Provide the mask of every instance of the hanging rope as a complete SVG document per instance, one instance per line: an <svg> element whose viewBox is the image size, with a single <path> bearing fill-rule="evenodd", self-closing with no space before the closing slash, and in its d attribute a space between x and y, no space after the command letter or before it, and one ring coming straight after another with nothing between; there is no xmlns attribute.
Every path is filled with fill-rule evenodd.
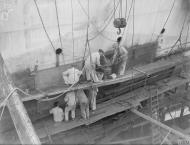
<svg viewBox="0 0 190 145"><path fill-rule="evenodd" d="M98 36L100 35L107 40L112 41L110 42L115 42L115 40L109 38L102 33L109 25L111 21L114 16L114 14L117 9L119 5L119 1L116 6L116 7L113 8L110 14L111 15L107 15L109 16L104 20L106 24L106 25L103 26L99 32L98 30L98 34L88 40L90 41L94 39ZM81 3L80 0L77 0L78 3L85 15L88 17L88 14ZM97 30L98 28L95 23L91 22L90 22Z"/></svg>
<svg viewBox="0 0 190 145"><path fill-rule="evenodd" d="M92 54L89 42L88 38L88 34L87 37L87 45L89 49L90 58L90 62L92 66ZM90 9L89 0L88 1L88 5L87 9L88 13L88 25L87 30L89 29L90 21L90 14L89 7ZM92 78L91 78L92 80L94 79ZM88 32L89 31L87 31L87 32ZM92 76L91 75L91 77L92 77Z"/></svg>
<svg viewBox="0 0 190 145"><path fill-rule="evenodd" d="M165 22L162 28L161 32L163 32L163 29L165 32L165 27L170 17L175 4L176 0L173 0L172 6L167 17ZM161 33L160 32L160 34L161 34Z"/></svg>
<svg viewBox="0 0 190 145"><path fill-rule="evenodd" d="M114 3L114 20L116 17L115 18L116 7L115 0L113 1Z"/></svg>
<svg viewBox="0 0 190 145"><path fill-rule="evenodd" d="M123 17L122 16L122 0L119 0L120 4L120 5L119 18Z"/></svg>
<svg viewBox="0 0 190 145"><path fill-rule="evenodd" d="M99 33L90 39L88 40L90 41L94 39L100 35L104 38L112 42L117 42L114 40L109 38L102 33L104 30L105 32L105 30L109 25L110 24L112 19L114 16L115 11L116 11L119 5L119 3L118 1L116 8L114 8L108 18L108 20L107 24L102 28L103 29L97 32ZM93 25L97 28L95 24Z"/></svg>
<svg viewBox="0 0 190 145"><path fill-rule="evenodd" d="M177 40L171 48L168 53L168 55L170 55L174 47L175 47L178 42L180 42L180 46L182 47L181 38L183 31L185 23L187 18L187 13L186 15L183 22L181 30L179 36Z"/></svg>
<svg viewBox="0 0 190 145"><path fill-rule="evenodd" d="M127 4L128 6L127 0L124 1L126 2L125 9L125 19L127 16Z"/></svg>
<svg viewBox="0 0 190 145"><path fill-rule="evenodd" d="M164 29L170 17L172 11L174 7L176 0L174 0L171 8L165 22L163 26Z"/></svg>
<svg viewBox="0 0 190 145"><path fill-rule="evenodd" d="M63 95L67 92L71 90L73 87L73 86L78 85L78 82L73 84L63 92L60 94L52 98L46 98L39 100L42 102L55 100L62 96ZM73 21L74 23L73 10L73 1L71 0L71 5L72 15L71 13L72 17L72 42L73 46L72 44L73 48L73 64L74 62L74 25ZM87 28L87 41L88 39L88 26ZM88 47L89 43L88 45L88 40L86 43L86 47ZM83 66L83 69L81 70L83 73L84 68ZM89 21L89 16L88 18L88 23ZM73 73L75 74L75 72ZM73 76L75 77L75 75Z"/></svg>
<svg viewBox="0 0 190 145"><path fill-rule="evenodd" d="M157 20L160 8L161 4L161 1L163 0L159 0L159 6L157 8L155 19L153 27L153 32L152 32L150 41L152 41L153 36L155 31L155 28L157 24Z"/></svg>
<svg viewBox="0 0 190 145"><path fill-rule="evenodd" d="M87 48L88 42L88 26L87 28L86 37L85 46L84 55L82 61L83 61L83 65L84 67L84 63L86 55Z"/></svg>
<svg viewBox="0 0 190 145"><path fill-rule="evenodd" d="M58 13L57 0L55 0L55 4L56 14L57 23L59 36L61 47L63 50L63 46L61 36L60 24L59 19Z"/></svg>
<svg viewBox="0 0 190 145"><path fill-rule="evenodd" d="M28 96L33 96L25 92L19 88L18 89L17 87L13 89L7 96L0 105L0 109L2 106L3 108L0 115L0 119L1 121L4 111L4 110L7 104L8 99L12 96L15 91L19 91L25 95Z"/></svg>
<svg viewBox="0 0 190 145"><path fill-rule="evenodd" d="M72 27L72 42L73 56L73 65L74 63L75 51L75 47L74 44L75 46L74 35L74 18L73 14L74 16L73 12L74 14L73 5L73 0L71 0L71 13ZM75 68L74 70L74 81L75 79Z"/></svg>
<svg viewBox="0 0 190 145"><path fill-rule="evenodd" d="M40 20L42 24L44 31L52 47L55 53L56 49L53 44L53 42L51 40L49 35L47 31L44 23L41 15L40 12L39 8L37 4L36 0L33 0L37 9L38 14L40 18Z"/></svg>
<svg viewBox="0 0 190 145"><path fill-rule="evenodd" d="M185 44L185 49L187 49L187 43L189 35L189 30L190 24L190 20L188 20L188 22L187 26L188 24L187 28L186 41L185 40L186 46Z"/></svg>
<svg viewBox="0 0 190 145"><path fill-rule="evenodd" d="M127 17L127 12L125 17L126 18L126 22L127 24L131 13L131 12L134 2L134 0L132 0L131 5L130 7L128 16ZM122 32L122 38L126 30L127 26L124 28L123 34Z"/></svg>
<svg viewBox="0 0 190 145"><path fill-rule="evenodd" d="M133 0L133 27L132 40L132 45L133 47L134 39L134 30L135 28L134 29L135 25L135 19L134 21L135 17L135 14L134 16L135 10L135 0Z"/></svg>
<svg viewBox="0 0 190 145"><path fill-rule="evenodd" d="M17 89L15 87L8 95L0 105L0 109L2 106L3 108L0 115L0 121L2 119L2 115L3 115L6 104L8 100Z"/></svg>

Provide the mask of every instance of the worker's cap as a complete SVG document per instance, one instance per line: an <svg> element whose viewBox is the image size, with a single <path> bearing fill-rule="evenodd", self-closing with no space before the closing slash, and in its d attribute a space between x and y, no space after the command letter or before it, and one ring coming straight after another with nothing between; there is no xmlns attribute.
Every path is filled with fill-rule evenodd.
<svg viewBox="0 0 190 145"><path fill-rule="evenodd" d="M54 103L54 107L58 106L59 104L59 102L57 101L55 102Z"/></svg>
<svg viewBox="0 0 190 145"><path fill-rule="evenodd" d="M122 39L122 37L120 35L117 39L117 42L120 43Z"/></svg>

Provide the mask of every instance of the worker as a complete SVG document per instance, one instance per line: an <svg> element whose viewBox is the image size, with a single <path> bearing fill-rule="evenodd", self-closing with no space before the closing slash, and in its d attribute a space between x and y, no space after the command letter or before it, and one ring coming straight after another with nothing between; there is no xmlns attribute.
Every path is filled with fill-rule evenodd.
<svg viewBox="0 0 190 145"><path fill-rule="evenodd" d="M94 112L96 109L96 97L98 92L98 88L97 87L93 87L89 89L89 95L90 103L90 107Z"/></svg>
<svg viewBox="0 0 190 145"><path fill-rule="evenodd" d="M101 66L100 61L100 56L103 56L104 55L104 51L101 49L98 50L100 51L92 53L89 57L88 55L88 58L85 60L84 71L86 75L86 78L89 82L89 80L93 80L95 82L100 82L102 81L98 79L96 72L96 65L99 66Z"/></svg>
<svg viewBox="0 0 190 145"><path fill-rule="evenodd" d="M66 93L64 100L66 102L65 113L65 121L69 121L69 115L71 111L71 117L73 121L75 118L75 112L77 101L77 99L74 91L70 91Z"/></svg>
<svg viewBox="0 0 190 145"><path fill-rule="evenodd" d="M69 69L62 73L64 81L65 81L65 84L72 85L72 84L76 84L79 80L80 77L82 73L83 72L73 67Z"/></svg>
<svg viewBox="0 0 190 145"><path fill-rule="evenodd" d="M112 61L112 64L116 63L116 59L118 63L118 75L124 75L127 62L128 56L128 51L122 46L120 44L122 40L122 37L118 37L117 40L117 44L116 42L113 46L114 48L114 53Z"/></svg>
<svg viewBox="0 0 190 145"><path fill-rule="evenodd" d="M70 91L66 93L64 100L66 102L65 113L65 121L68 121L69 119L69 115L71 111L71 117L74 121L75 117L75 112L77 101L77 100L76 96L75 91ZM69 85L73 85L77 83L79 81L80 75L83 73L77 69L73 67L69 69L62 73L64 81L65 81L65 84Z"/></svg>
<svg viewBox="0 0 190 145"><path fill-rule="evenodd" d="M164 41L164 35L162 34L160 34L157 40L158 41L158 45L159 51L162 50L164 50L165 46L166 48Z"/></svg>
<svg viewBox="0 0 190 145"><path fill-rule="evenodd" d="M53 108L49 111L51 115L52 114L53 114L53 118L55 122L59 122L63 121L64 117L64 113L62 109L62 108L59 107L58 102L55 102L54 104L54 108Z"/></svg>
<svg viewBox="0 0 190 145"><path fill-rule="evenodd" d="M76 90L76 96L78 100L80 106L81 112L81 116L85 119L89 119L89 102L87 97L83 90Z"/></svg>

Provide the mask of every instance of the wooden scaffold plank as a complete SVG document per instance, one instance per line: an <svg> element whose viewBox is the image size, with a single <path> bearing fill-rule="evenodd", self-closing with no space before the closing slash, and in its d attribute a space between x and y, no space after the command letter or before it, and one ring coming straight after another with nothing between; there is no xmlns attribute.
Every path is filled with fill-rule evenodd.
<svg viewBox="0 0 190 145"><path fill-rule="evenodd" d="M0 53L0 92L2 100L7 99L6 104L10 113L12 119L19 137L21 143L24 144L41 144L39 139L35 132L35 131L30 120L23 104L18 94L15 90L14 86L9 73L5 65L2 55Z"/></svg>

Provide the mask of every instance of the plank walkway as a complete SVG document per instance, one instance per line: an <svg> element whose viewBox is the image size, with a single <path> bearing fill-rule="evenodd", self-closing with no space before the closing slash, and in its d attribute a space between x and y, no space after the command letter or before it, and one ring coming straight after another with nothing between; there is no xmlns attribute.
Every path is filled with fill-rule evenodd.
<svg viewBox="0 0 190 145"><path fill-rule="evenodd" d="M153 74L160 71L164 71L165 70L176 66L185 62L189 61L189 59L188 58L184 58L180 56L174 56L176 57L172 57L165 60L161 60L150 64L138 67L136 69L143 71L131 70L126 71L126 75L119 77L115 79L107 80L103 82L99 83L92 83L80 84L73 87L72 88L71 90L84 89L86 89L92 86L98 87L110 85L114 84L119 83L125 82L131 80L133 76L133 79L145 76L145 74L141 72L144 72L145 72L148 74ZM57 87L52 87L52 88L47 90L43 90L44 92L45 93L39 92L33 92L32 91L31 96L24 96L21 98L23 102L24 101L28 101L36 99L37 100L44 97L44 93L48 96L56 95L58 94L67 92L67 86L55 86Z"/></svg>
<svg viewBox="0 0 190 145"><path fill-rule="evenodd" d="M82 126L83 125L91 124L106 117L116 114L131 108L132 107L139 105L139 101L140 102L147 99L151 96L155 96L156 94L156 88L155 86L152 86L148 87L142 87L126 94L117 97L100 104L97 105L97 109L92 115L92 111L89 117L91 118L87 121L84 120L79 117L78 117L73 121L57 123L54 123L53 120L52 116L47 117L42 119L35 122L33 122L33 125L37 133L37 134L41 139L46 137L49 136L53 135ZM158 86L158 94L161 94L177 87L185 84L189 82L190 82L190 78L187 79L178 77L173 77L175 78L170 78L157 82ZM15 130L9 130L5 132L0 136L5 136L7 139L6 135L8 135L12 134L13 137L15 133L16 134ZM151 88L150 90L147 88Z"/></svg>
<svg viewBox="0 0 190 145"><path fill-rule="evenodd" d="M110 100L103 103L97 105L97 110L92 114L91 112L90 117L90 119L86 121L80 118L77 118L73 121L57 123L54 123L52 117L48 117L38 121L33 124L36 130L37 134L40 138L43 138L49 135L52 135L78 127L82 125L86 125L91 124L108 116L114 115L115 114L126 110L132 108L130 107L138 106L140 102L147 99L151 96L155 96L156 94L156 90L155 86L151 86L152 89L148 89L143 87L135 90L135 91L122 95ZM176 78L172 78L165 80L159 81L159 85L164 84L162 86L158 88L158 94L161 94L165 92L170 90L187 83L188 81L189 83L189 79L180 78L178 77L174 77Z"/></svg>

